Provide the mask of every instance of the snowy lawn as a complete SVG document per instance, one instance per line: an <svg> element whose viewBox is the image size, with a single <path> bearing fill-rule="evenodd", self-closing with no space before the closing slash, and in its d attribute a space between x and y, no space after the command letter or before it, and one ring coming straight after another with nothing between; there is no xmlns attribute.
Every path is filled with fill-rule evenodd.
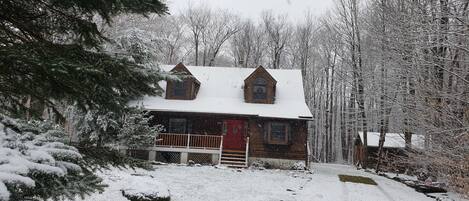
<svg viewBox="0 0 469 201"><path fill-rule="evenodd" d="M156 166L156 171L134 170L111 170L100 173L109 186L104 193L94 195L84 200L100 201L104 200L121 201L128 201L122 195L119 189L126 188L128 175L136 173L143 175L148 175L168 186L172 201L290 201L393 201L431 201L432 199L402 184L392 180L354 169L349 166L326 164L313 164L314 174L302 171L274 170L266 170L218 168L209 166L191 167L175 165L166 165ZM339 181L338 174L368 177L374 180L379 185L373 185L344 182Z"/></svg>

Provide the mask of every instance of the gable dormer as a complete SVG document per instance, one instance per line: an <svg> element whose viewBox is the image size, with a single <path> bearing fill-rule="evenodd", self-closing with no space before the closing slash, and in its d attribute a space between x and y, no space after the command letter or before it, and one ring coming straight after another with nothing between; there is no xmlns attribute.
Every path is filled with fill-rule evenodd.
<svg viewBox="0 0 469 201"><path fill-rule="evenodd" d="M264 67L260 66L244 80L244 96L245 102L250 103L274 104L275 100L276 90L276 84L277 82Z"/></svg>
<svg viewBox="0 0 469 201"><path fill-rule="evenodd" d="M200 87L200 83L186 67L183 63L178 63L170 72L181 76L181 81L175 80L167 80L166 91L166 99L188 100L192 100L196 98L198 92Z"/></svg>

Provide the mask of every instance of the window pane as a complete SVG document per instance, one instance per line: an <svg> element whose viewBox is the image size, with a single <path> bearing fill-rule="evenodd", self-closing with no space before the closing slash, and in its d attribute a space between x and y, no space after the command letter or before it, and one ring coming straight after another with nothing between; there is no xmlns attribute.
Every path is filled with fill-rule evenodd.
<svg viewBox="0 0 469 201"><path fill-rule="evenodd" d="M253 91L253 96L254 100L265 100L267 97L267 81L263 78L256 78L254 82Z"/></svg>
<svg viewBox="0 0 469 201"><path fill-rule="evenodd" d="M256 78L254 82L255 85L265 85L263 86L267 85L267 81L263 78Z"/></svg>
<svg viewBox="0 0 469 201"><path fill-rule="evenodd" d="M257 100L262 100L266 99L267 96L266 91L266 87L264 86L254 86L254 99Z"/></svg>
<svg viewBox="0 0 469 201"><path fill-rule="evenodd" d="M286 137L286 124L282 123L271 123L271 131L270 140L277 141L285 141Z"/></svg>
<svg viewBox="0 0 469 201"><path fill-rule="evenodd" d="M185 96L186 92L186 89L185 82L181 81L183 82L176 82L178 81L174 82L174 88L173 95L176 96Z"/></svg>
<svg viewBox="0 0 469 201"><path fill-rule="evenodd" d="M171 118L169 124L169 128L168 132L171 133L177 133L182 134L186 133L186 119L181 119Z"/></svg>

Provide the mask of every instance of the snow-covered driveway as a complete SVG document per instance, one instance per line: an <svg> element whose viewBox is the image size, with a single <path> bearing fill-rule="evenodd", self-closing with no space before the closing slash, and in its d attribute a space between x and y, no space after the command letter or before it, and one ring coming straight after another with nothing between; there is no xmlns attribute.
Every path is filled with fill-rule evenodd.
<svg viewBox="0 0 469 201"><path fill-rule="evenodd" d="M427 197L423 194L417 192L413 189L406 186L400 183L386 178L361 171L359 171L352 167L343 165L323 164L314 164L313 167L316 173L312 175L312 182L307 183L298 200L344 201L427 201L434 200ZM344 183L339 181L337 174L345 174L349 175L370 177L378 184L377 186L352 183Z"/></svg>
<svg viewBox="0 0 469 201"><path fill-rule="evenodd" d="M408 201L429 201L433 199L427 197L400 183L378 176L356 170L352 167L348 166L327 164L313 164L314 174L309 174L305 172L278 170L255 170L245 169L241 170L231 169L219 169L212 167L190 167L170 165L168 166L158 166L156 170L149 173L169 186L173 201L290 201ZM367 185L363 184L345 183L339 181L338 174L345 174L372 177L378 184L378 186Z"/></svg>

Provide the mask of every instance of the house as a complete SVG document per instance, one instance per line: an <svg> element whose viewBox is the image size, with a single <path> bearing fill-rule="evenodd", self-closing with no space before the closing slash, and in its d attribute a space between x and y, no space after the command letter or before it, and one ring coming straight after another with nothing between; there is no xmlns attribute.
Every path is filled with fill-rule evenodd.
<svg viewBox="0 0 469 201"><path fill-rule="evenodd" d="M384 160L382 160L382 164L383 170L387 171L398 172L403 172L407 170L409 166L406 160L408 156L408 151L415 151L422 150L424 147L425 140L423 135L419 135L415 134L406 136L404 134L396 133L386 133L385 137L385 141L383 145L383 151L382 156ZM369 167L376 167L379 145L380 132L367 132L367 142L368 158L366 162ZM358 132L355 138L354 155L354 164L359 165L363 164L364 160L363 132Z"/></svg>
<svg viewBox="0 0 469 201"><path fill-rule="evenodd" d="M187 66L180 63L175 66L162 66L162 70L188 75L183 80L168 80L160 83L165 91L164 96L146 97L136 103L142 106L157 118L151 124L161 124L167 129L158 136L155 147L150 148L149 159L185 163L190 160L200 163L222 164L235 167L244 167L256 161L265 162L277 167L286 168L299 161L307 161L308 156L307 133L307 122L313 118L305 102L301 70L290 70L266 69L261 66L255 68L209 67Z"/></svg>

